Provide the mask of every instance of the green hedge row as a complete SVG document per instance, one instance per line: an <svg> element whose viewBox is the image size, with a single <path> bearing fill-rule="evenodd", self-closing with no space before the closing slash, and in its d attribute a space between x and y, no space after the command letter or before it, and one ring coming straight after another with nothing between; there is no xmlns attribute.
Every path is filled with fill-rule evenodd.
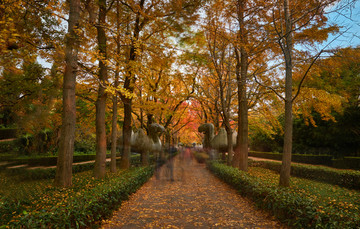
<svg viewBox="0 0 360 229"><path fill-rule="evenodd" d="M153 174L153 167L138 167L132 169L124 174L106 181L89 190L84 187L80 196L74 197L69 196L69 200L58 206L54 206L38 211L28 212L24 211L14 220L9 222L7 226L11 228L90 228L102 219L111 215L113 211L117 209L121 205L122 201L126 200L130 194L134 192L146 182ZM21 203L5 203L5 205L13 206L14 205L21 205Z"/></svg>
<svg viewBox="0 0 360 229"><path fill-rule="evenodd" d="M30 169L22 167L23 168L5 169L4 172L7 176L17 176L18 179L25 180L29 180L50 179L54 179L55 177L56 172L56 168L44 168ZM73 173L77 173L94 169L94 163L89 163L73 165ZM139 166L140 164L140 155L132 155L131 158L131 165L135 166ZM120 161L121 160L117 160L117 164L119 165ZM109 166L110 162L106 162L107 166Z"/></svg>
<svg viewBox="0 0 360 229"><path fill-rule="evenodd" d="M1 155L3 153L16 152L17 150L17 145L18 141L16 140L9 140L4 141L0 141L0 151Z"/></svg>
<svg viewBox="0 0 360 229"><path fill-rule="evenodd" d="M195 151L194 156L198 163L205 163L207 159L208 160L209 159L209 155L207 153L203 152L196 152Z"/></svg>
<svg viewBox="0 0 360 229"><path fill-rule="evenodd" d="M291 192L291 190L287 188L273 187L265 184L258 178L250 176L246 173L235 168L216 162L210 162L207 167L218 177L236 189L243 195L251 198L256 204L260 208L268 210L282 222L286 223L294 228L359 228L360 224L360 217L352 215L340 214L329 209L324 209L320 211L313 200L304 197L297 193Z"/></svg>
<svg viewBox="0 0 360 229"><path fill-rule="evenodd" d="M57 156L46 156L48 157L44 157L24 158L10 158L8 161L14 164L26 164L30 166L55 166L57 163ZM79 162L95 160L96 155L95 154L91 154L85 155L87 154L83 155L74 155L73 158L73 162L75 163ZM110 154L107 154L107 157L110 157Z"/></svg>
<svg viewBox="0 0 360 229"><path fill-rule="evenodd" d="M341 169L351 169L360 170L360 158L358 157L345 157L341 159L336 159L332 160L332 167L338 168Z"/></svg>
<svg viewBox="0 0 360 229"><path fill-rule="evenodd" d="M7 139L16 138L17 134L17 129L15 128L1 128L0 131L0 140L5 139Z"/></svg>
<svg viewBox="0 0 360 229"><path fill-rule="evenodd" d="M360 171L348 170L340 170L326 167L322 166L306 165L296 164L292 164L291 169L291 175L297 177L309 179L327 183L336 185L347 188L353 189L360 190ZM268 161L254 161L250 160L250 166L260 167L268 169L275 171L279 173L280 172L281 164L280 162Z"/></svg>
<svg viewBox="0 0 360 229"><path fill-rule="evenodd" d="M324 165L331 166L332 164L332 156L328 155L311 155L293 154L292 156L292 160L293 162L310 164L319 165ZM249 156L263 158L282 161L282 154L278 153L262 152L249 151Z"/></svg>
<svg viewBox="0 0 360 229"><path fill-rule="evenodd" d="M360 170L360 158L358 157L346 157L339 159L332 159L332 156L328 155L311 155L293 154L292 156L292 160L293 162L309 164L318 165L324 165L336 168L343 169L349 169ZM282 159L282 154L278 153L264 152L249 151L249 156L262 158L281 161Z"/></svg>

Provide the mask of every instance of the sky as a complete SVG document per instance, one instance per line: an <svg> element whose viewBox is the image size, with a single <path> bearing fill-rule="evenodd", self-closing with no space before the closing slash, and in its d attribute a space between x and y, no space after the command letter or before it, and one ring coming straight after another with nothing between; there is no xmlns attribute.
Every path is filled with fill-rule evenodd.
<svg viewBox="0 0 360 229"><path fill-rule="evenodd" d="M345 32L329 45L328 48L347 47L351 46L353 47L360 46L360 1L356 1L354 7L350 9L345 9L340 12L333 12L329 13L329 23L334 23L340 26L340 33ZM321 45L326 45L340 34L336 34L334 35L330 35L327 41Z"/></svg>

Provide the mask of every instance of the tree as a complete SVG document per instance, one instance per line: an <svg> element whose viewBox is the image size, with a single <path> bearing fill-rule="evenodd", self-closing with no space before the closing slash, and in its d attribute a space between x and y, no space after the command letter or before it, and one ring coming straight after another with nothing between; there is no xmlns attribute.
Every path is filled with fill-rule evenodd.
<svg viewBox="0 0 360 229"><path fill-rule="evenodd" d="M65 42L66 47L65 50L65 60L66 64L63 85L63 114L62 118L63 122L62 126L57 165L55 180L55 185L65 187L72 185L72 167L74 147L75 132L76 114L75 87L76 83L77 65L78 52L79 44L76 31L77 30L80 18L80 0L69 0L69 9L68 32Z"/></svg>
<svg viewBox="0 0 360 229"><path fill-rule="evenodd" d="M130 22L132 29L130 37L129 51L126 59L125 76L122 92L120 96L122 101L124 104L123 149L120 165L123 168L129 168L130 164L130 142L131 132L132 106L135 86L138 72L136 71L139 66L139 58L141 55L141 49L146 47L146 42L156 34L162 36L166 35L169 36L177 32L181 32L183 27L191 25L196 17L195 13L202 0L192 1L188 0L179 2L174 0L162 3L158 2L152 2L144 0L137 1L139 2L122 1L122 4L128 8L132 14L130 17L134 20Z"/></svg>
<svg viewBox="0 0 360 229"><path fill-rule="evenodd" d="M96 102L96 154L94 170L94 178L104 178L106 170L106 138L105 117L106 101L107 97L106 88L108 78L107 57L107 36L105 30L106 24L107 4L107 0L99 0L98 3L99 9L98 18L98 22L96 26L97 30L97 34L99 54L99 74L98 72L99 79L98 96Z"/></svg>
<svg viewBox="0 0 360 229"><path fill-rule="evenodd" d="M326 7L336 2L337 1L311 1L307 4L297 1L284 0L281 2L274 2L272 17L274 31L277 37L276 39L281 49L285 63L285 97L281 96L285 102L285 122L283 156L279 182L280 186L289 187L290 177L292 146L293 118L292 108L293 110L293 102L295 98L292 93L293 92L294 44L296 42L304 42L313 43L321 41L327 38L328 33L336 31L336 26L325 27L327 19L324 12ZM308 72L304 72L303 78L305 78ZM315 61L317 57L312 60Z"/></svg>

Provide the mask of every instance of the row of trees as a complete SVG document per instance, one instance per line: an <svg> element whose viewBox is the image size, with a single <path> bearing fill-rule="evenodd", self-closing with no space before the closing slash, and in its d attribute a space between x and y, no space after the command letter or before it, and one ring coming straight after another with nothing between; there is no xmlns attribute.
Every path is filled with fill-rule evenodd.
<svg viewBox="0 0 360 229"><path fill-rule="evenodd" d="M0 21L4 24L2 31L3 36L2 48L2 73L6 74L18 71L21 76L26 78L23 70L18 66L26 66L40 57L53 65L52 69L63 74L63 88L52 86L58 92L62 91L62 109L56 109L53 104L46 110L54 117L54 110L62 113L62 125L58 156L57 173L55 183L60 186L71 186L72 157L74 149L75 127L82 128L79 122L88 126L96 126L96 158L94 176L98 178L104 177L108 127L110 127L107 109L112 101L112 157L115 158L117 128L122 126L123 150L121 160L122 168L129 168L130 146L130 135L133 127L145 128L153 122L161 123L168 131L166 137L169 142L190 120L182 117L188 116L188 99L194 92L194 88L196 71L191 70L187 72L172 69L173 65L182 66L181 60L175 58L174 40L169 39L185 31L196 21L198 9L203 1L119 1L38 1L34 3L30 1L1 1L2 17ZM14 96L19 104L25 105L25 98L30 98L22 89ZM28 82L27 88L34 84L46 88L50 87L43 84L41 76L33 82ZM12 113L19 117L29 117L13 110ZM112 162L111 170L116 171L116 164ZM60 102L58 97L47 101ZM122 112L119 122L118 112ZM81 115L76 122L76 114ZM67 32L62 28L67 26ZM118 105L121 110L117 111ZM95 118L90 114L95 114Z"/></svg>
<svg viewBox="0 0 360 229"><path fill-rule="evenodd" d="M324 120L334 120L332 111L340 112L346 99L343 94L328 90L324 87L315 87L307 82L307 78L311 75L314 82L322 76L317 74L315 68L316 62L327 50L328 44L318 52L308 48L327 40L329 34L338 32L339 26L327 24L327 9L337 10L350 6L354 2L336 1L309 1L305 3L301 1L248 1L244 0L234 1L219 1L210 1L206 6L201 25L201 30L192 37L184 39L197 54L194 58L194 63L201 66L204 73L197 94L201 109L199 113L203 120L214 123L216 127L223 124L228 134L228 152L232 152L232 133L236 128L239 132L233 159L229 153L228 163L243 170L247 171L248 139L248 129L249 121L268 136L280 130L283 134L283 158L280 179L280 186L289 186L291 162L293 131L293 115L301 115L307 120L313 120L311 111L315 109ZM284 121L280 123L278 117L283 113ZM283 101L285 108L281 105Z"/></svg>
<svg viewBox="0 0 360 229"><path fill-rule="evenodd" d="M305 48L327 40L328 34L338 32L338 26L327 24L327 9L343 8L351 5L353 1L313 0L306 2L295 0L278 0L271 1L251 0L168 0L164 1L146 0L52 0L28 1L0 0L1 47L1 80L5 83L0 94L4 99L1 105L2 114L11 114L2 117L2 125L8 125L15 121L26 130L49 127L59 129L62 120L60 135L56 184L60 186L71 186L72 159L76 135L87 133L96 133L96 158L94 176L100 178L105 177L105 163L107 144L110 139L112 156L111 171L116 171L116 149L117 129L122 128L123 147L121 168L129 168L131 130L135 127L146 129L153 121L162 124L167 130L167 142L181 133L191 134L203 122L213 122L218 129L222 124L228 132L228 142L232 141L231 134L235 129L239 132L235 150L230 143L228 152L234 151L234 158L229 157L228 163L246 171L249 140L249 125L269 135L283 129L277 117L284 112L284 154L280 185L289 186L292 140L293 111L311 122L314 108L323 119L332 119L331 110L340 111L346 97L343 92L328 90L326 82L320 86L316 61L326 51L312 52ZM51 64L51 69L44 72L44 67L34 63L40 58ZM191 137L182 140L194 141Z"/></svg>

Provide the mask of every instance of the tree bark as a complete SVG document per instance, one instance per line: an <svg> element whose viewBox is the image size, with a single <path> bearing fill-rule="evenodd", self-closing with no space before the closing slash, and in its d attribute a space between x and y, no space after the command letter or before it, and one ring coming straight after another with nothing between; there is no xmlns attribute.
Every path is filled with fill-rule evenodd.
<svg viewBox="0 0 360 229"><path fill-rule="evenodd" d="M292 33L292 27L290 11L289 6L289 0L284 0L285 22L286 30L285 39L283 43L283 49L285 60L286 69L285 82L285 117L284 140L284 144L282 162L279 184L281 186L288 187L290 184L291 160L292 152L292 133L293 129L292 104L292 51L293 46Z"/></svg>
<svg viewBox="0 0 360 229"><path fill-rule="evenodd" d="M123 169L127 169L130 168L131 139L131 134L132 128L131 130L132 110L132 98L128 98L124 95L120 95L124 104L124 114L123 137L123 150L120 163L120 167ZM136 54L136 42L138 41L141 28L140 23L141 12L139 11L136 16L133 36L133 40L130 48L128 61L127 72L124 82L124 87L128 92L133 93L136 80L133 68L131 65L136 59L137 55ZM139 4L139 8L143 11L145 0L141 0Z"/></svg>
<svg viewBox="0 0 360 229"><path fill-rule="evenodd" d="M75 95L76 77L78 65L77 65L79 42L75 30L78 25L80 17L80 0L69 0L69 9L68 32L65 42L65 60L66 64L63 82L63 101L62 124L60 141L55 180L55 186L67 187L72 185L72 168L74 147L75 135L76 113L76 99Z"/></svg>
<svg viewBox="0 0 360 229"><path fill-rule="evenodd" d="M123 99L124 105L124 115L123 134L123 150L120 163L120 168L125 169L126 169L130 168L130 164L131 144L131 120L132 104L132 100L130 99Z"/></svg>
<svg viewBox="0 0 360 229"><path fill-rule="evenodd" d="M117 138L117 122L118 114L117 103L118 99L117 92L113 95L113 112L112 123L111 144L111 156L110 171L114 173L116 172L116 158ZM119 37L120 31L120 4L119 0L117 2L117 6L116 15L117 23L116 25L118 34L116 40L116 53L119 57L120 53L120 35ZM115 88L117 88L119 84L119 74L120 64L118 59L116 62L115 76L115 80L114 84Z"/></svg>
<svg viewBox="0 0 360 229"><path fill-rule="evenodd" d="M99 10L99 15L97 27L98 36L99 56L100 54L99 63L99 79L100 81L98 91L98 95L96 103L96 154L94 170L94 178L104 178L106 171L106 137L105 118L106 100L107 96L105 92L105 87L107 79L107 67L106 62L107 58L106 49L106 34L104 29L106 21L106 0L98 0Z"/></svg>
<svg viewBox="0 0 360 229"><path fill-rule="evenodd" d="M237 59L236 71L236 75L238 90L238 131L237 142L233 161L232 166L237 167L241 170L247 171L248 163L248 105L246 89L246 83L248 67L248 55L246 50L244 46L247 42L247 37L244 25L244 16L245 0L238 0L238 19L240 26L239 34L238 36L240 40L241 44L240 51L240 57L237 49L235 47L236 61Z"/></svg>
<svg viewBox="0 0 360 229"><path fill-rule="evenodd" d="M114 173L116 172L116 155L117 137L117 97L116 93L113 97L113 110L112 125L111 144L111 156L110 171ZM115 84L117 87L117 82Z"/></svg>

